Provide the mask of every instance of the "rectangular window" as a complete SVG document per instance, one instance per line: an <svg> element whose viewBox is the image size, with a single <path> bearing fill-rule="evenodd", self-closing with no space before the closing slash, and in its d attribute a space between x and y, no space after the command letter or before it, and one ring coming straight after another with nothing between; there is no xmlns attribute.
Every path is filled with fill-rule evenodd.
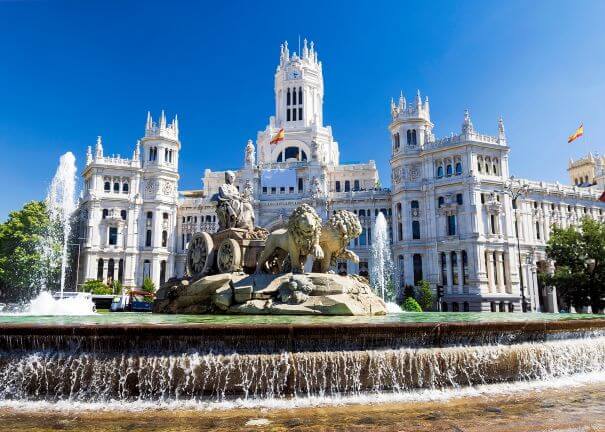
<svg viewBox="0 0 605 432"><path fill-rule="evenodd" d="M110 227L109 230L109 244L112 245L117 245L118 231L117 227Z"/></svg>
<svg viewBox="0 0 605 432"><path fill-rule="evenodd" d="M456 234L456 215L448 215L447 218L447 232L449 236L457 235Z"/></svg>
<svg viewBox="0 0 605 432"><path fill-rule="evenodd" d="M289 121L291 120L291 116L290 109L287 109L286 112L286 118L287 116L286 120Z"/></svg>
<svg viewBox="0 0 605 432"><path fill-rule="evenodd" d="M298 191L300 194L303 190L303 180L302 178L298 178Z"/></svg>
<svg viewBox="0 0 605 432"><path fill-rule="evenodd" d="M459 193L456 196L456 200L458 205L462 205L463 203L463 194Z"/></svg>
<svg viewBox="0 0 605 432"><path fill-rule="evenodd" d="M262 190L263 194L267 194L267 188L266 186L262 188Z"/></svg>
<svg viewBox="0 0 605 432"><path fill-rule="evenodd" d="M276 187L271 187L271 194L276 194Z"/></svg>
<svg viewBox="0 0 605 432"><path fill-rule="evenodd" d="M292 108L292 120L295 121L297 120L297 112L295 107L293 110Z"/></svg>
<svg viewBox="0 0 605 432"><path fill-rule="evenodd" d="M285 187L280 187L280 194L284 194L285 192Z"/></svg>
<svg viewBox="0 0 605 432"><path fill-rule="evenodd" d="M147 247L151 247L152 241L152 232L151 230L147 230L146 233L146 237L145 246Z"/></svg>
<svg viewBox="0 0 605 432"><path fill-rule="evenodd" d="M336 181L335 184L335 188L336 192L340 192L341 190L341 185L340 181Z"/></svg>
<svg viewBox="0 0 605 432"><path fill-rule="evenodd" d="M403 234L402 230L403 230L401 221L400 223L399 221L398 226L398 241L402 241L403 239Z"/></svg>
<svg viewBox="0 0 605 432"><path fill-rule="evenodd" d="M347 180L345 182L344 190L345 192L349 192L350 190L350 182L351 181Z"/></svg>
<svg viewBox="0 0 605 432"><path fill-rule="evenodd" d="M360 183L359 180L354 180L354 189L352 190L356 191L359 191L360 187Z"/></svg>
<svg viewBox="0 0 605 432"><path fill-rule="evenodd" d="M303 120L303 110L302 108L298 108L298 116L299 120Z"/></svg>
<svg viewBox="0 0 605 432"><path fill-rule="evenodd" d="M412 221L412 237L414 240L419 239L420 239L420 222L416 220Z"/></svg>
<svg viewBox="0 0 605 432"><path fill-rule="evenodd" d="M295 189L294 187L289 187L289 193L292 193L290 194L294 193Z"/></svg>

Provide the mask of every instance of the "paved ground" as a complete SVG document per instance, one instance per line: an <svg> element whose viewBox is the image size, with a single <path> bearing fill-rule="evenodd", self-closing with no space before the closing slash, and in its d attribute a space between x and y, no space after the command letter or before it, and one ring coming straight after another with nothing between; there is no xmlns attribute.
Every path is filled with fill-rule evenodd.
<svg viewBox="0 0 605 432"><path fill-rule="evenodd" d="M371 431L440 431L464 432L569 431L605 431L605 383L565 389L538 391L510 396L486 397L477 397L438 402L359 405L281 410L256 410L242 409L223 411L218 410L206 412L196 411L92 412L66 413L54 412L20 412L6 409L0 410L0 431L97 431L101 432L120 431L169 431L173 432L212 431Z"/></svg>

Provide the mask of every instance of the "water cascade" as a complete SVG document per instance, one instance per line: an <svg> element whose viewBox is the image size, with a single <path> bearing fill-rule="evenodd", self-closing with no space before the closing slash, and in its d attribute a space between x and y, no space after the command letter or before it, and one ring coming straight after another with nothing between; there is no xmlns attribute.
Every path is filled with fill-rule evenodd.
<svg viewBox="0 0 605 432"><path fill-rule="evenodd" d="M393 289L389 289L389 282L391 281L393 272L393 261L391 256L387 222L382 212L379 212L374 225L372 243L370 253L369 271L370 275L370 282L377 295L381 296L383 300L393 302L395 299L395 294Z"/></svg>
<svg viewBox="0 0 605 432"><path fill-rule="evenodd" d="M60 259L61 276L60 283L61 298L62 298L65 286L66 274L68 263L68 247L70 239L71 229L71 218L76 208L76 179L77 169L75 163L75 157L72 152L68 152L61 156L59 165L50 186L45 200L49 213L51 221L57 228L59 233L50 232L47 243L59 242L61 248Z"/></svg>
<svg viewBox="0 0 605 432"><path fill-rule="evenodd" d="M0 334L0 402L12 401L129 402L159 402L224 403L231 400L261 401L377 395L412 395L420 391L462 390L477 385L522 382L545 382L578 374L603 374L605 370L605 328L580 330L550 331L538 326L522 334L502 326L489 326L483 331L480 326L466 325L452 328L436 327L427 334L428 328L400 328L401 339L390 329L384 329L385 348L366 348L375 344L375 339L368 336L368 328L345 328L337 339L325 335L330 331L305 327L275 329L250 326L239 331L233 328L189 329L185 327L150 331L144 328L81 328L76 331L56 328L32 330L23 328L7 329ZM269 345L280 341L282 337L290 349ZM318 340L322 336L333 349L327 350ZM481 344L479 340L497 342Z"/></svg>

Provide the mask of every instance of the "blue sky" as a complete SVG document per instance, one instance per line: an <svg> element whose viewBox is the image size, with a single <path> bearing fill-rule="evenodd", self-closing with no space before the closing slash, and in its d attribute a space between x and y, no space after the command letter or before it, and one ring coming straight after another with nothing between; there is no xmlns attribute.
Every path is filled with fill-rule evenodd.
<svg viewBox="0 0 605 432"><path fill-rule="evenodd" d="M325 90L324 118L340 144L342 162L376 159L384 185L389 184L389 100L402 90L410 98L418 88L429 97L437 137L459 131L464 109L469 107L476 130L495 135L498 115L503 115L511 149L510 166L514 176L565 182L568 157L578 157L589 151L602 152L605 127L605 2L521 1L410 2L400 1L214 2L92 1L0 1L0 150L1 183L0 220L29 200L43 198L62 152L74 151L81 170L87 145L93 145L98 134L103 136L105 152L130 156L136 140L142 136L147 110L179 115L182 142L180 189L199 188L204 168L221 169L241 166L246 140L264 128L273 110L273 79L281 41L288 39L293 50L300 35L314 41L324 68ZM574 145L567 145L566 138L583 120L586 136Z"/></svg>

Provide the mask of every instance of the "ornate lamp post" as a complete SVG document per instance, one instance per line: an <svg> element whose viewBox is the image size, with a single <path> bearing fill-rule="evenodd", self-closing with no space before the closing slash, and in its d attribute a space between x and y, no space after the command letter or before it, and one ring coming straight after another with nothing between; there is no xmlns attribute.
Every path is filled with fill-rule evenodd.
<svg viewBox="0 0 605 432"><path fill-rule="evenodd" d="M522 311L527 312L527 307L524 286L520 246L520 238L518 228L518 214L517 216L518 204L517 199L521 196L526 196L530 187L526 184L522 185L519 183L516 184L512 175L505 185L504 192L511 197L515 216L515 221L517 229L516 232L518 259L520 283L521 298L522 304Z"/></svg>

